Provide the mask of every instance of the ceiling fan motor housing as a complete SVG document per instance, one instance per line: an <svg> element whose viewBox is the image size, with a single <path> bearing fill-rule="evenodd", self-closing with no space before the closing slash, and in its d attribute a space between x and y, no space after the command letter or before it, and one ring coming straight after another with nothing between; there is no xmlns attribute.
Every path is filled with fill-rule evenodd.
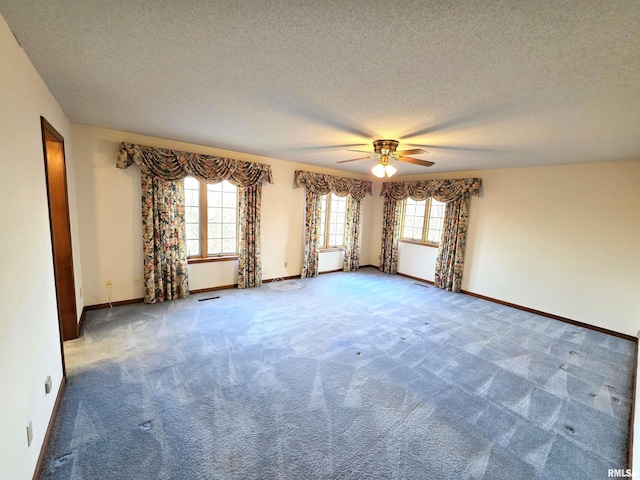
<svg viewBox="0 0 640 480"><path fill-rule="evenodd" d="M375 168L379 166L383 168L389 166L389 160L393 160L408 163L419 165L427 167L431 166L435 163L406 156L407 155L429 153L428 151L419 148L399 151L395 150L399 144L398 140L388 139L379 139L373 141L374 153L364 150L348 150L369 154L365 157L363 157L340 161L336 163L343 163L368 159L371 158L378 158L378 164ZM396 169L393 167L394 172L390 174L387 171L387 175L392 176Z"/></svg>
<svg viewBox="0 0 640 480"><path fill-rule="evenodd" d="M383 150L387 151L390 153L395 152L396 149L399 143L398 141L389 139L384 139L378 140L373 141L374 151L379 154L384 153Z"/></svg>

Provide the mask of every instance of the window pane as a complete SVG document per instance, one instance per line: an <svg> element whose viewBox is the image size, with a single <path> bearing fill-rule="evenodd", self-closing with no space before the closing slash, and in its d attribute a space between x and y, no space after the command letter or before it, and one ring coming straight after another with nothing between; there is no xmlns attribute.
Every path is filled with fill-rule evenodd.
<svg viewBox="0 0 640 480"><path fill-rule="evenodd" d="M214 191L209 190L207 195L208 201L208 207L221 207L222 205L222 192Z"/></svg>
<svg viewBox="0 0 640 480"><path fill-rule="evenodd" d="M199 221L199 208L197 207L186 206L185 209L185 222L190 223L198 223Z"/></svg>
<svg viewBox="0 0 640 480"><path fill-rule="evenodd" d="M412 239L415 240L413 231L414 231L413 227L408 227L403 230L404 236L404 238L408 239Z"/></svg>
<svg viewBox="0 0 640 480"><path fill-rule="evenodd" d="M440 243L442 234L444 209L446 204L431 198L431 204L429 213L427 237L426 240L433 243Z"/></svg>
<svg viewBox="0 0 640 480"><path fill-rule="evenodd" d="M184 181L184 185L185 189L194 189L199 190L199 184L200 184L198 180L192 177L185 177Z"/></svg>
<svg viewBox="0 0 640 480"><path fill-rule="evenodd" d="M186 231L186 239L190 239L195 240L199 238L199 223L195 223L191 222L192 223L185 223Z"/></svg>
<svg viewBox="0 0 640 480"><path fill-rule="evenodd" d="M200 241L199 236L200 232L199 221L199 208L200 182L196 179L192 177L185 177L184 181L185 205L185 226L187 257L200 256Z"/></svg>
<svg viewBox="0 0 640 480"><path fill-rule="evenodd" d="M331 203L331 209L329 213L329 240L327 246L331 247L344 246L344 234L346 218L346 197L339 197L335 195L330 195Z"/></svg>
<svg viewBox="0 0 640 480"><path fill-rule="evenodd" d="M227 239L223 240L223 247L222 249L223 253L236 253L237 248L235 239Z"/></svg>
<svg viewBox="0 0 640 480"><path fill-rule="evenodd" d="M414 231L413 227L408 227L403 230L404 236L402 237L408 239L412 240L415 240L413 231Z"/></svg>
<svg viewBox="0 0 640 480"><path fill-rule="evenodd" d="M442 205L437 205L435 200L433 203L431 207L431 217L443 217L444 211L444 206Z"/></svg>
<svg viewBox="0 0 640 480"><path fill-rule="evenodd" d="M426 200L418 201L408 198L405 201L405 206L404 210L403 223L402 237L405 238L419 241L423 240L422 235L424 220L424 216L426 205Z"/></svg>
<svg viewBox="0 0 640 480"><path fill-rule="evenodd" d="M235 239L236 229L236 225L235 223L233 224L222 224L222 237L226 239Z"/></svg>
<svg viewBox="0 0 640 480"><path fill-rule="evenodd" d="M415 203L407 201L407 203L405 209L405 215L408 216L414 216L416 212L416 207Z"/></svg>
<svg viewBox="0 0 640 480"><path fill-rule="evenodd" d="M189 223L190 224L186 224L186 238L195 240L199 239L199 224L195 224Z"/></svg>
<svg viewBox="0 0 640 480"><path fill-rule="evenodd" d="M437 230L441 229L442 223L442 218L435 218L431 217L429 221L429 230L435 229Z"/></svg>
<svg viewBox="0 0 640 480"><path fill-rule="evenodd" d="M219 239L211 239L213 240L209 240L208 247L208 255L216 255L220 253L222 253L222 241Z"/></svg>
<svg viewBox="0 0 640 480"><path fill-rule="evenodd" d="M405 216L404 223L405 227L413 228L415 221L415 217L411 216Z"/></svg>
<svg viewBox="0 0 640 480"><path fill-rule="evenodd" d="M228 193L229 192L223 192L222 201L222 206L228 208L237 208L237 199L236 195Z"/></svg>
<svg viewBox="0 0 640 480"><path fill-rule="evenodd" d="M346 197L341 197L331 194L321 196L320 242L321 247L328 247L343 246L346 217Z"/></svg>
<svg viewBox="0 0 640 480"><path fill-rule="evenodd" d="M439 211L438 216L443 216L444 212L444 208L446 207L446 203L438 201L432 198L431 201L431 206L433 209L437 209L438 213Z"/></svg>
<svg viewBox="0 0 640 480"><path fill-rule="evenodd" d="M199 190L191 190L185 189L185 206L193 206L197 207L199 203Z"/></svg>
<svg viewBox="0 0 640 480"><path fill-rule="evenodd" d="M331 210L330 214L332 223L336 223L339 221L344 221L345 215L344 207L346 202L335 201L335 200L331 202ZM340 197L336 197L340 200Z"/></svg>
<svg viewBox="0 0 640 480"><path fill-rule="evenodd" d="M321 207L320 228L319 239L321 247L326 247L325 242L325 236L327 216L327 195L322 195L321 200Z"/></svg>
<svg viewBox="0 0 640 480"><path fill-rule="evenodd" d="M208 223L220 223L222 220L222 209L220 208L208 208Z"/></svg>
<svg viewBox="0 0 640 480"><path fill-rule="evenodd" d="M428 235L427 241L434 243L440 243L442 234L442 230L429 230Z"/></svg>
<svg viewBox="0 0 640 480"><path fill-rule="evenodd" d="M219 223L211 223L209 224L208 225L208 237L212 239L215 238L219 239L222 238L222 225Z"/></svg>
<svg viewBox="0 0 640 480"><path fill-rule="evenodd" d="M207 210L208 230L208 242L207 251L209 255L216 255L222 253L236 253L237 249L237 218L238 204L237 187L226 181L218 183L207 185L207 190L208 206Z"/></svg>
<svg viewBox="0 0 640 480"><path fill-rule="evenodd" d="M222 210L222 221L228 223L236 223L237 214L237 210L235 209L227 208Z"/></svg>
<svg viewBox="0 0 640 480"><path fill-rule="evenodd" d="M187 256L195 256L200 255L200 251L199 248L200 244L198 240L187 240L186 243L187 252Z"/></svg>

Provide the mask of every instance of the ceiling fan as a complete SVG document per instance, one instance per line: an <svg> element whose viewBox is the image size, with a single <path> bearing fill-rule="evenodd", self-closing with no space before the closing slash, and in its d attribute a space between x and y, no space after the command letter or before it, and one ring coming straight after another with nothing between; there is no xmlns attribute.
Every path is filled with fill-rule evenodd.
<svg viewBox="0 0 640 480"><path fill-rule="evenodd" d="M427 161L405 156L406 155L413 155L417 154L428 153L428 151L421 149L416 149L396 151L399 141L389 139L373 140L374 152L370 152L362 150L347 150L350 151L368 153L369 155L365 157L361 157L337 162L338 163L344 163L372 158L378 158L379 162L372 168L372 173L379 178L383 178L384 176L391 177L398 170L389 163L389 159L397 160L403 162L410 163L427 167L434 165L434 162Z"/></svg>

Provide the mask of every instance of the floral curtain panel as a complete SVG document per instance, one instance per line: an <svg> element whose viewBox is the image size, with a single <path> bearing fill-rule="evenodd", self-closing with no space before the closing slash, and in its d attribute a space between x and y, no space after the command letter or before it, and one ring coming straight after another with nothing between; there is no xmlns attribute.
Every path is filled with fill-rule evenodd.
<svg viewBox="0 0 640 480"><path fill-rule="evenodd" d="M461 292L461 285L469 215L469 208L471 197L470 192L466 192L446 204L443 228L443 233L436 262L434 286L453 292Z"/></svg>
<svg viewBox="0 0 640 480"><path fill-rule="evenodd" d="M347 272L359 270L360 255L361 235L362 222L361 215L360 200L355 199L349 195L347 198L346 213L346 227L344 240L345 246L343 271Z"/></svg>
<svg viewBox="0 0 640 480"><path fill-rule="evenodd" d="M238 288L244 288L257 287L262 285L262 278L260 236L260 216L262 196L262 185L258 184L250 187L239 188L239 198L238 200L241 213L240 218L240 234L238 268Z"/></svg>
<svg viewBox="0 0 640 480"><path fill-rule="evenodd" d="M303 264L301 278L314 277L318 276L318 267L320 244L321 206L321 195L305 189L306 203L305 226L305 246Z"/></svg>
<svg viewBox="0 0 640 480"><path fill-rule="evenodd" d="M402 211L402 205L401 201L396 200L389 196L385 198L383 210L383 228L382 233L381 256L380 270L386 273L393 274L397 274L398 250L398 240L400 236L401 217Z"/></svg>
<svg viewBox="0 0 640 480"><path fill-rule="evenodd" d="M342 197L347 196L347 213L346 218L344 271L353 271L359 269L359 262L361 238L361 214L360 201L367 194L372 195L372 182L350 178L297 170L294 175L295 185L299 188L305 187L306 204L305 223L305 248L302 273L302 278L317 276L320 244L321 204L322 195L332 193Z"/></svg>
<svg viewBox="0 0 640 480"><path fill-rule="evenodd" d="M143 248L145 276L145 303L153 303L185 297L189 294L187 275L184 214L184 186L182 182L163 180L150 175L143 174L141 178L142 205Z"/></svg>
<svg viewBox="0 0 640 480"><path fill-rule="evenodd" d="M233 159L167 149L156 148L123 142L120 146L116 167L124 169L135 163L141 169L143 200L143 238L145 257L145 283L147 290L145 301L150 303L188 296L186 249L184 243L184 193L182 179L188 175L209 183L215 183L226 180L239 187L239 216L240 228L238 285L242 288L261 285L260 234L260 219L261 191L263 182L273 183L271 167L265 164L246 162ZM154 230L149 230L155 221L159 226Z"/></svg>
<svg viewBox="0 0 640 480"><path fill-rule="evenodd" d="M387 273L397 273L397 260L398 240L400 233L401 201L409 197L415 200L423 200L432 197L439 201L447 203L443 226L443 234L436 262L435 286L454 292L460 292L464 260L470 200L472 195L478 196L483 181L479 178L469 178L454 180L428 180L405 182L384 182L381 193L385 197L381 254L382 259L380 269Z"/></svg>

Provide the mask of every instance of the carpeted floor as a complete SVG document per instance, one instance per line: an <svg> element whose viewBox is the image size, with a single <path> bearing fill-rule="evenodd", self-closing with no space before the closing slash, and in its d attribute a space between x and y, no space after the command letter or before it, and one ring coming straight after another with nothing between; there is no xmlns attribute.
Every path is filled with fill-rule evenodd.
<svg viewBox="0 0 640 480"><path fill-rule="evenodd" d="M82 338L64 343L68 380L41 479L233 479L603 479L610 468L627 468L635 343L460 294L453 294L398 276L385 275L370 267L357 272L325 274L313 279L295 280L303 286L226 290L157 305L134 305L88 312Z"/></svg>

